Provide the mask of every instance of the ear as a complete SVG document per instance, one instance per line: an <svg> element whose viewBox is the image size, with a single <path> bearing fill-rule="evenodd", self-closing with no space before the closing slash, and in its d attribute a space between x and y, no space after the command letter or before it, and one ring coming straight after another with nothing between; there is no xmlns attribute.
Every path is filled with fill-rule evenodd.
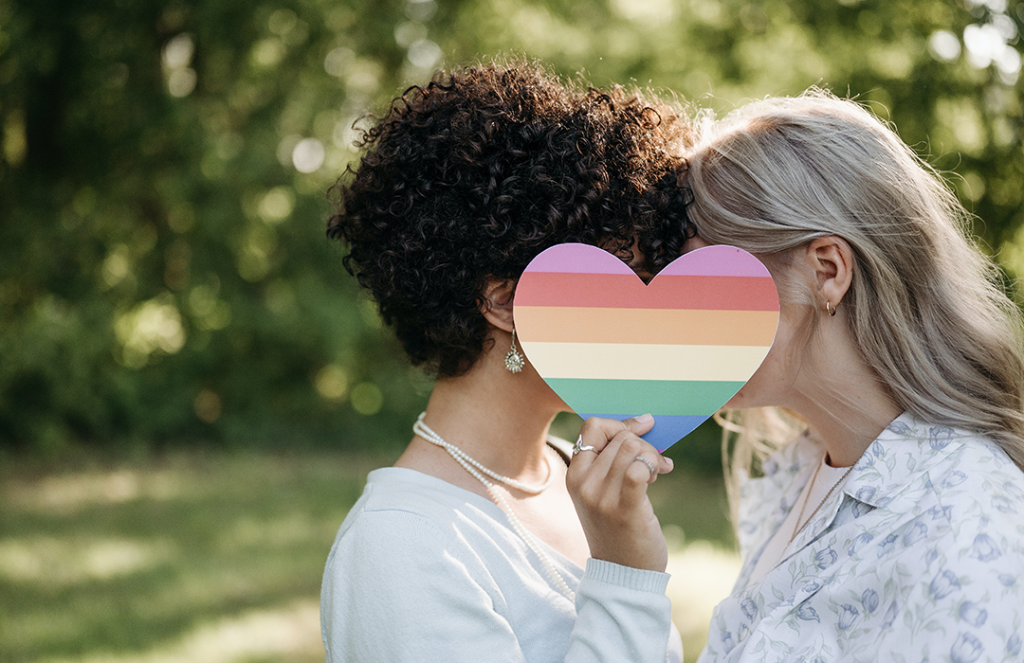
<svg viewBox="0 0 1024 663"><path fill-rule="evenodd" d="M513 330L513 300L515 285L515 281L488 277L479 301L481 312L490 324L499 329L509 332Z"/></svg>
<svg viewBox="0 0 1024 663"><path fill-rule="evenodd" d="M821 301L816 303L823 311L827 303L834 307L839 305L849 288L853 278L854 262L854 254L849 244L840 237L829 235L812 240L807 246L805 255L808 265L814 274L816 291Z"/></svg>

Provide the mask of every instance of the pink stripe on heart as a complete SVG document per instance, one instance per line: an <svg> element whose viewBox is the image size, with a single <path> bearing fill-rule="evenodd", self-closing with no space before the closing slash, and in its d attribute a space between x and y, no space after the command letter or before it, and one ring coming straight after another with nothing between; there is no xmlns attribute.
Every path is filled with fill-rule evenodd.
<svg viewBox="0 0 1024 663"><path fill-rule="evenodd" d="M564 244L558 252L543 252L533 259L527 269L534 272L592 274L617 274L636 275L622 260L594 262L591 251L594 247L583 244ZM695 251L687 255L691 257L685 261L676 260L659 273L659 275L765 277L764 267L758 262L731 259L721 250L710 252ZM719 246L720 249L728 248L735 252L744 252L739 248Z"/></svg>

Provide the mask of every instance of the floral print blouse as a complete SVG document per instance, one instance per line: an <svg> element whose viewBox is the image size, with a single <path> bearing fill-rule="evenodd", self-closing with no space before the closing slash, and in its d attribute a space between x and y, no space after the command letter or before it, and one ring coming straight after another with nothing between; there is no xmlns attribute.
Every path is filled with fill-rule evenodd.
<svg viewBox="0 0 1024 663"><path fill-rule="evenodd" d="M912 663L949 661L953 663L1024 661L1024 473L987 437L926 423L904 413L887 427L856 464L839 495L832 496L794 540L782 561L760 582L749 584L749 577L765 544L786 518L823 451L806 437L779 451L764 463L765 476L747 481L743 487L738 532L744 564L731 596L717 606L701 662L814 662L849 661Z"/></svg>

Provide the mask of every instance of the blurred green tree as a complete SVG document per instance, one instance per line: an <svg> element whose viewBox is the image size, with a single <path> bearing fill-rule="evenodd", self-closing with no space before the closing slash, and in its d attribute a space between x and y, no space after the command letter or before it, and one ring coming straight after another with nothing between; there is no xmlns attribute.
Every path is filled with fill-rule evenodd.
<svg viewBox="0 0 1024 663"><path fill-rule="evenodd" d="M1024 208L1020 40L1024 4L1011 0L637 0L442 0L114 1L0 0L0 447L52 454L70 443L121 446L217 439L230 445L323 443L354 446L403 441L430 381L405 367L398 349L340 265L342 250L323 239L327 188L355 156L352 125L369 109L379 109L405 86L427 80L434 69L510 52L538 57L566 76L579 72L597 86L620 82L674 91L686 100L721 111L768 94L795 94L813 84L866 100L927 158L946 172L966 204L982 220L974 230L1013 275L1024 275ZM715 454L695 454L711 465Z"/></svg>

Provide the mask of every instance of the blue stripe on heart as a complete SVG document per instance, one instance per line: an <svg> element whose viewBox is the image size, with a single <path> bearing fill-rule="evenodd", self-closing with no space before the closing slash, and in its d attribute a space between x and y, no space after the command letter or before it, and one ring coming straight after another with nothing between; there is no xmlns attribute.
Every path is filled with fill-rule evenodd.
<svg viewBox="0 0 1024 663"><path fill-rule="evenodd" d="M661 415L655 417L655 423L654 428L642 437L659 451L663 451L677 442L694 430L709 417L701 415ZM642 412L629 414L580 414L584 419L594 416L621 420L642 414Z"/></svg>

